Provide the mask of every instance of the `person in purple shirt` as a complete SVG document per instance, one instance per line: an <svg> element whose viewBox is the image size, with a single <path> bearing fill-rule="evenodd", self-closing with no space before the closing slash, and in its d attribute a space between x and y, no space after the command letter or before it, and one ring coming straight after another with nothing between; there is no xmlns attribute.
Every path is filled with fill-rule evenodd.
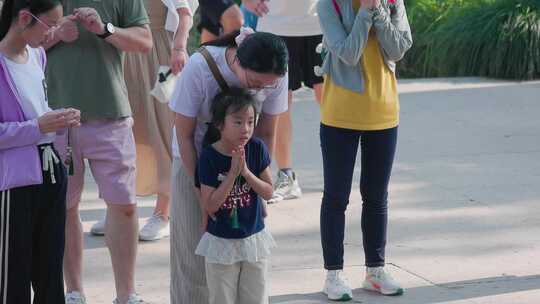
<svg viewBox="0 0 540 304"><path fill-rule="evenodd" d="M59 0L40 0L24 1L8 0L4 2L0 23L0 238L0 298L5 303L31 304L31 287L33 287L34 303L64 304L64 293L62 269L65 230L67 173L53 144L56 132L80 125L80 111L73 109L51 110L48 106L46 84L44 74L46 59L42 44L53 36L58 22L62 16L62 7Z"/></svg>

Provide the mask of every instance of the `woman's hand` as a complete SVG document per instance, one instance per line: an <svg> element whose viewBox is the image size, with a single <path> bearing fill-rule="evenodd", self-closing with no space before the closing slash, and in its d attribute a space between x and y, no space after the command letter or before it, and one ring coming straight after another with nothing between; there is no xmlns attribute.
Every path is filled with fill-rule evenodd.
<svg viewBox="0 0 540 304"><path fill-rule="evenodd" d="M182 70L187 61L189 56L187 50L184 48L174 48L171 50L170 67L171 70L174 75L178 75Z"/></svg>
<svg viewBox="0 0 540 304"><path fill-rule="evenodd" d="M68 127L75 127L80 126L80 111L72 108L56 111L51 111L44 114L38 118L38 125L40 130L42 134L54 132L64 129Z"/></svg>

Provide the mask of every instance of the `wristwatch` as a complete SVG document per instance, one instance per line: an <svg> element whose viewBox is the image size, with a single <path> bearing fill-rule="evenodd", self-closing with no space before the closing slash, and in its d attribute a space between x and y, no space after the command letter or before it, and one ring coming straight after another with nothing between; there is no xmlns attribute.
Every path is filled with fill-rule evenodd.
<svg viewBox="0 0 540 304"><path fill-rule="evenodd" d="M111 23L106 23L104 26L104 34L96 35L99 37L103 39L105 39L110 36L114 34L116 29L115 30L115 26Z"/></svg>

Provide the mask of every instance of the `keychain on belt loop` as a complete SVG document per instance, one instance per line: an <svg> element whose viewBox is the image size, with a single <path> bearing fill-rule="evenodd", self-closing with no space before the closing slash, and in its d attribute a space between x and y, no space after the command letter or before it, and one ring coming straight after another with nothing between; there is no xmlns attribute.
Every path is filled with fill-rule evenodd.
<svg viewBox="0 0 540 304"><path fill-rule="evenodd" d="M72 176L73 174L74 176L73 156L73 150L71 144L71 128L70 126L67 130L67 136L66 155L65 164L68 168L68 175Z"/></svg>

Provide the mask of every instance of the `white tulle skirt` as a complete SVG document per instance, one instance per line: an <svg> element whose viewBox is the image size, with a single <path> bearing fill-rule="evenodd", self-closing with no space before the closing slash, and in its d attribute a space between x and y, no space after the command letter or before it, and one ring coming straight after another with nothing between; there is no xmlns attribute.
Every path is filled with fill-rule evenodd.
<svg viewBox="0 0 540 304"><path fill-rule="evenodd" d="M244 261L255 263L270 256L272 248L277 246L270 232L264 229L259 232L244 239L227 239L218 237L206 232L202 237L196 249L195 253L206 258L206 263L212 263L230 265Z"/></svg>

